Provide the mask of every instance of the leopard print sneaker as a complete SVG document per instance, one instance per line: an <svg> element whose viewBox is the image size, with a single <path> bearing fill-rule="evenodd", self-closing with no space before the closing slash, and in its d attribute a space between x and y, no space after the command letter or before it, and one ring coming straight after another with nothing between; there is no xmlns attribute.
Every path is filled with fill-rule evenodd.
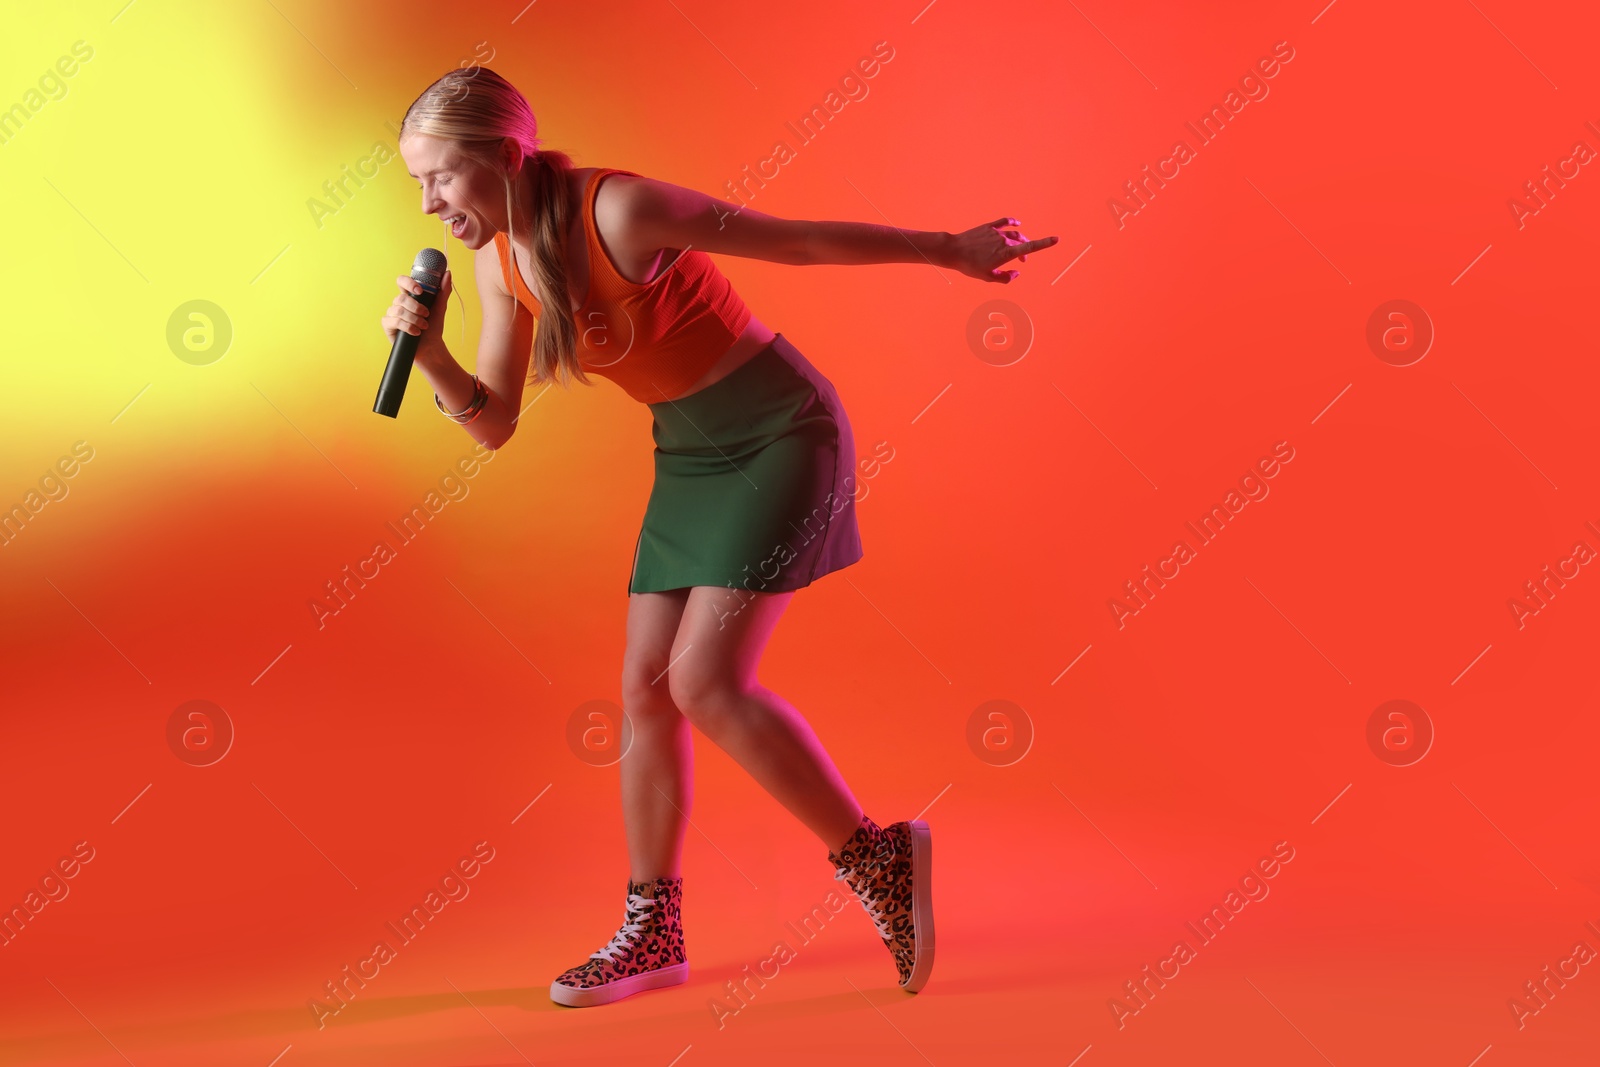
<svg viewBox="0 0 1600 1067"><path fill-rule="evenodd" d="M688 970L681 919L682 878L659 878L649 881L629 882L624 924L608 944L590 955L589 961L569 969L557 977L551 985L551 999L558 1004L579 1007L607 1004L646 990L687 982Z"/></svg>
<svg viewBox="0 0 1600 1067"><path fill-rule="evenodd" d="M846 883L860 900L896 963L901 989L917 993L926 983L934 962L935 937L931 895L931 834L927 823L921 820L903 821L881 828L864 814L853 836L836 852L829 852L829 859L836 868L835 879Z"/></svg>

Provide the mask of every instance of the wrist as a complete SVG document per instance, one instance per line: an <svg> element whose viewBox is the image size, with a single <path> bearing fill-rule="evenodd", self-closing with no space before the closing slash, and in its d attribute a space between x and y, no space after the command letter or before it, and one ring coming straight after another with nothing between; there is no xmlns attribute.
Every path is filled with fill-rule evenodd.
<svg viewBox="0 0 1600 1067"><path fill-rule="evenodd" d="M475 373L471 378L471 393L465 405L458 410L447 409L436 391L434 395L434 402L439 411L454 422L465 425L477 420L488 406L489 396L488 390Z"/></svg>
<svg viewBox="0 0 1600 1067"><path fill-rule="evenodd" d="M454 360L442 341L427 345L419 344L414 355L414 366L425 371L439 370L449 365Z"/></svg>

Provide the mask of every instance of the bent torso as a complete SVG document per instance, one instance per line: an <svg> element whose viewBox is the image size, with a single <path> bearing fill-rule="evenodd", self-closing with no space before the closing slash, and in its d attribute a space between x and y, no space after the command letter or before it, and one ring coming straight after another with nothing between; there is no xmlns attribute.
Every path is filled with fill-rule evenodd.
<svg viewBox="0 0 1600 1067"><path fill-rule="evenodd" d="M671 266L681 252L675 249L642 249L630 246L625 233L608 232L596 195L595 231L620 275L635 284L648 284ZM597 168L574 168L568 176L573 207L571 227L567 237L567 273L572 314L576 315L588 298L590 267L582 210L583 198L588 181ZM770 343L775 334L753 314L740 336L700 378L671 401L696 392L732 373ZM529 290L543 303L543 296L530 273L528 258L519 251L515 258L517 268Z"/></svg>

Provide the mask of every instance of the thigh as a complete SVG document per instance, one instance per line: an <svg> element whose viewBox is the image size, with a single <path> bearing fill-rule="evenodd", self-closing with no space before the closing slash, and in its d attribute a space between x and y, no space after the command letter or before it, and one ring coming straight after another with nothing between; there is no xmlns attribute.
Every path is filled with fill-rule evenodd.
<svg viewBox="0 0 1600 1067"><path fill-rule="evenodd" d="M748 689L757 685L756 670L772 631L795 592L758 592L715 586L695 586L689 592L673 649L674 659L669 673L672 696L680 708L703 704L709 697Z"/></svg>
<svg viewBox="0 0 1600 1067"><path fill-rule="evenodd" d="M666 674L691 590L686 588L657 592L629 594L622 685L625 707L641 706L653 698L663 700L669 698Z"/></svg>

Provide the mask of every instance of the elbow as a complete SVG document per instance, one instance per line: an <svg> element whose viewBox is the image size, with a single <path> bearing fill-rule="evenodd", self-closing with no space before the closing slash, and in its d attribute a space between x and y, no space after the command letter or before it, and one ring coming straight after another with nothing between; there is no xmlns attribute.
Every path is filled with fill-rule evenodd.
<svg viewBox="0 0 1600 1067"><path fill-rule="evenodd" d="M517 429L518 417L514 412L514 408L502 402L496 396L496 409L481 425L484 434L479 443L493 451L497 451L511 439Z"/></svg>

